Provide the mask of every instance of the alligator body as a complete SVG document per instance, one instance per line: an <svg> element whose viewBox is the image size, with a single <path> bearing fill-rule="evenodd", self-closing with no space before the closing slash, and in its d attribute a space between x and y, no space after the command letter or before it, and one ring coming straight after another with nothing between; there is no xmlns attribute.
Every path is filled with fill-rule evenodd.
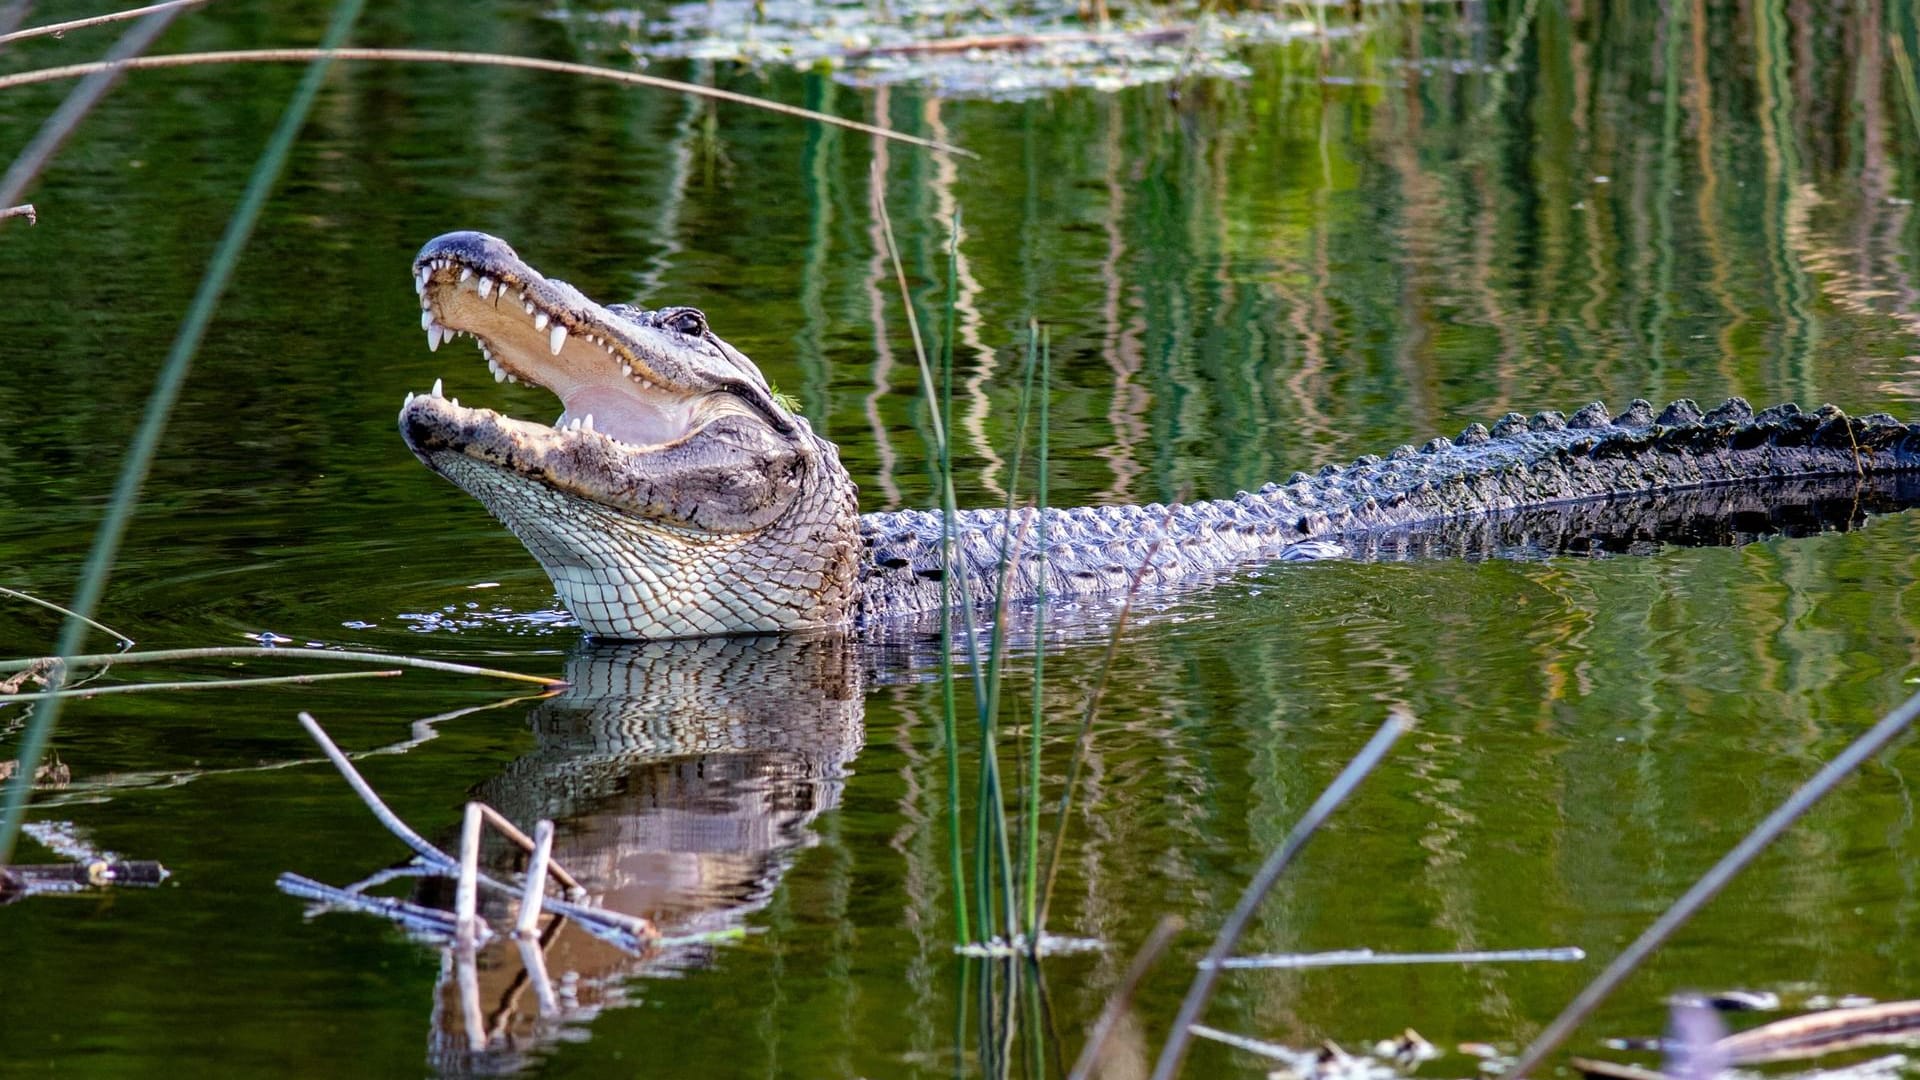
<svg viewBox="0 0 1920 1080"><path fill-rule="evenodd" d="M478 233L450 233L426 244L413 267L430 347L463 333L476 338L496 379L532 382L559 395L565 410L553 426L519 421L432 392L408 397L399 417L403 438L421 460L477 498L529 548L586 631L613 638L682 637L866 624L937 609L943 601L942 515L918 511L859 514L856 488L831 445L779 402L755 364L713 333L697 309L603 306L528 267L503 241ZM1598 402L1572 413L1509 414L1492 425L1307 474L1229 499L1185 504L960 513L956 525L954 602L990 603L1003 585L1010 600L1092 594L1189 580L1252 561L1348 555L1348 542L1393 530L1629 498L1648 503L1715 488L1893 476L1920 470L1920 428L1881 414L1852 418L1831 405L1809 413L1789 404L1756 411L1735 397L1706 412L1684 399L1657 411L1641 400L1615 415Z"/></svg>

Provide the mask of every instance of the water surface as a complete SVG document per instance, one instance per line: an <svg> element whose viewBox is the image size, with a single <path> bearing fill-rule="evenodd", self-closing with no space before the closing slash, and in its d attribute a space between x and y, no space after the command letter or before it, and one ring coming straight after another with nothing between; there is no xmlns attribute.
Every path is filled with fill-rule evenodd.
<svg viewBox="0 0 1920 1080"><path fill-rule="evenodd" d="M100 614L148 647L247 643L248 635L467 659L578 679L566 698L515 702L512 688L436 675L295 689L105 698L69 707L54 745L74 778L32 814L175 872L164 888L39 899L1 909L0 1072L398 1074L520 1067L565 1074L931 1076L980 1070L978 972L954 958L934 649L823 638L612 649L583 647L533 561L466 496L417 465L392 429L400 398L444 376L449 393L538 419L558 412L541 391L493 385L471 348L424 349L406 263L437 232L480 227L601 300L696 304L841 446L869 509L928 505L930 489L911 346L870 207L876 164L926 325L939 335L948 243L960 221L955 438L966 503L1005 500L1027 321L1051 328L1057 503L1214 496L1518 411L1731 395L1918 415L1914 214L1920 141L1894 79L1889 32L1920 54L1904 8L1684 3L1381 11L1362 34L1248 50L1246 78L1000 102L842 85L824 73L669 60L649 69L961 143L982 157L959 161L760 113L547 75L346 64L333 73L195 365ZM1045 963L1044 1072L1061 1069L1160 914L1187 919L1177 958L1196 956L1260 859L1393 706L1421 722L1265 905L1248 950L1586 948L1584 964L1232 974L1209 1016L1216 1026L1294 1045L1367 1043L1412 1026L1438 1045L1521 1043L1763 813L1913 686L1920 518L1898 513L1851 531L1615 557L1276 565L1209 591L1147 598L1118 655L1057 890L1053 926L1111 947ZM297 68L233 67L136 74L89 121L32 193L42 221L0 232L0 582L55 599L69 594L153 374ZM320 762L302 735L301 708L364 758L366 775L422 833L450 843L466 798L560 821L563 854L621 905L685 930L746 929L745 937L635 961L571 938L548 961L572 980L567 1022L542 1028L510 948L482 960L495 1048L473 1062L440 954L369 918L304 915L272 882L285 869L346 884L403 855ZM1920 917L1907 747L1861 774L1742 877L1600 1013L1585 1037L1657 1030L1666 993L1691 986L1898 999L1920 991L1908 935ZM627 62L615 38L515 3L372 9L356 40ZM1047 651L1045 785L1056 794L1101 652L1099 615ZM166 50L310 42L324 7L230 2L181 19ZM1114 1041L1122 1060L1150 1058L1186 984L1170 964ZM44 652L58 627L36 608L0 607L0 650ZM6 71L95 57L104 41L78 34L0 53ZM64 88L9 91L0 145L22 146ZM1190 1075L1262 1063L1201 1045ZM0 708L0 754L15 749L26 710ZM1026 660L1010 674L1009 705L1026 709Z"/></svg>

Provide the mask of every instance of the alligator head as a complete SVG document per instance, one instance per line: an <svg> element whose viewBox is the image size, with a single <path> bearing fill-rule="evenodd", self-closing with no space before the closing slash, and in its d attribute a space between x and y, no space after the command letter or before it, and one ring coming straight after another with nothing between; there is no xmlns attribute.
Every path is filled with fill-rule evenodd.
<svg viewBox="0 0 1920 1080"><path fill-rule="evenodd" d="M475 337L496 379L544 386L559 397L565 410L553 426L518 420L442 396L442 379L425 395L410 394L398 417L402 436L421 461L481 501L538 558L570 610L590 633L621 638L677 637L793 629L845 623L856 597L860 560L856 490L831 444L815 435L806 420L783 407L754 363L711 331L700 311L682 306L654 311L593 302L567 283L543 277L504 242L478 232L452 232L428 242L412 265L429 347L463 334Z"/></svg>

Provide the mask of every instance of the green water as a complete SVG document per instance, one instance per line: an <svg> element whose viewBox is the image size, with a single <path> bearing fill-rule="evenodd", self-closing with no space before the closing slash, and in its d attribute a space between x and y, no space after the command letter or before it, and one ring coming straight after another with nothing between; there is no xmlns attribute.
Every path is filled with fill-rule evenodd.
<svg viewBox="0 0 1920 1080"><path fill-rule="evenodd" d="M1919 146L1887 36L1918 52L1907 8L1773 3L1565 4L1383 10L1361 35L1252 51L1250 79L995 103L842 86L821 75L672 62L651 69L960 143L981 156L961 162L761 113L545 74L346 64L333 73L199 356L99 614L149 647L248 643L247 634L484 662L579 680L568 697L534 704L503 685L431 674L311 687L104 698L69 705L53 745L73 776L30 815L174 872L163 888L37 898L0 909L0 1073L397 1075L523 1067L557 1075L948 1076L982 1069L980 970L955 959L933 650L821 639L584 652L533 561L468 498L415 463L392 428L401 397L444 376L449 393L535 419L558 412L543 392L494 385L470 346L425 350L406 264L421 242L449 228L483 228L601 300L697 304L840 444L870 509L930 503L913 353L869 207L876 160L923 316L938 334L950 222L962 217L955 444L965 503L1004 499L1026 320L1052 327L1057 503L1214 496L1504 414L1635 398L1794 400L1920 416ZM1811 538L1603 559L1274 566L1205 593L1147 598L1117 657L1062 868L1051 925L1110 947L1044 962L1039 1070L1062 1074L1139 942L1166 912L1189 926L1110 1044L1120 1076L1156 1053L1196 957L1260 860L1394 705L1421 721L1263 907L1247 950L1586 948L1583 963L1228 974L1208 1022L1279 1043L1362 1045L1412 1026L1436 1044L1521 1045L1701 870L1920 677L1919 519L1906 514ZM297 67L136 73L94 115L32 192L41 223L0 227L0 585L68 597L153 376ZM489 706L433 724L434 737L361 763L370 781L425 835L450 844L469 796L559 822L561 854L619 906L685 931L745 927L746 937L637 961L568 937L547 961L572 990L563 1022L541 1026L512 947L482 954L481 997L496 1044L474 1061L440 952L360 915L310 918L272 883L285 870L344 885L403 856L309 745L292 716L311 709L349 751L400 746L424 718ZM1920 997L1920 863L1909 778L1920 758L1903 744L1816 810L1633 979L1575 1043L1658 1030L1670 991L1739 987L1810 996ZM355 41L610 59L536 4L372 5ZM230 2L184 17L159 51L311 42L326 6ZM1098 617L1047 653L1045 788L1056 795L1100 653ZM0 99L0 149L23 145L66 87L14 89ZM0 72L97 57L99 31L0 51ZM0 606L0 653L47 651L58 625L38 608ZM1187 1074L1252 1073L1260 1060L1203 1043ZM28 712L0 708L0 754L12 756ZM1017 713L1031 691L1022 660L1008 686ZM1471 1074L1457 1054L1425 1074ZM48 3L33 21L86 13Z"/></svg>

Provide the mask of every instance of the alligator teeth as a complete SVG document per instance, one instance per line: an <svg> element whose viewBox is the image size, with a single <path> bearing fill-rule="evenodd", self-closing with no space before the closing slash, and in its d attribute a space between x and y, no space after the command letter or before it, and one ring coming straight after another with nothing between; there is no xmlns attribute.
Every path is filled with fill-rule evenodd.
<svg viewBox="0 0 1920 1080"><path fill-rule="evenodd" d="M594 419L593 415L589 413L580 421L579 426L583 431L593 431L594 427Z"/></svg>
<svg viewBox="0 0 1920 1080"><path fill-rule="evenodd" d="M414 392L409 391L406 396L403 402L403 408L404 408L412 403L416 396Z"/></svg>
<svg viewBox="0 0 1920 1080"><path fill-rule="evenodd" d="M473 277L470 268L462 267L460 273L459 282L463 283Z"/></svg>
<svg viewBox="0 0 1920 1080"><path fill-rule="evenodd" d="M443 386L441 378L436 378L431 391L431 397L439 398L443 396Z"/></svg>
<svg viewBox="0 0 1920 1080"><path fill-rule="evenodd" d="M534 318L534 323L536 330L543 331L547 329L550 321L548 314L544 312L538 312Z"/></svg>
<svg viewBox="0 0 1920 1080"><path fill-rule="evenodd" d="M453 332L443 327L435 321L431 310L424 310L421 317L421 325L426 334L430 350L435 352L443 340L451 339Z"/></svg>
<svg viewBox="0 0 1920 1080"><path fill-rule="evenodd" d="M506 373L496 362L489 358L488 365L489 370L493 375L496 383L505 381Z"/></svg>
<svg viewBox="0 0 1920 1080"><path fill-rule="evenodd" d="M477 293L480 298L485 299L489 297L494 286L493 281L485 276L479 276L476 288Z"/></svg>
<svg viewBox="0 0 1920 1080"><path fill-rule="evenodd" d="M554 356L559 354L567 339L567 331L564 325L556 323L552 326L549 336L550 351Z"/></svg>
<svg viewBox="0 0 1920 1080"><path fill-rule="evenodd" d="M417 293L423 293L431 275L431 266L421 266L416 271L415 276Z"/></svg>
<svg viewBox="0 0 1920 1080"><path fill-rule="evenodd" d="M630 363L625 363L623 362L621 366L622 374L629 377L633 376L633 369Z"/></svg>

